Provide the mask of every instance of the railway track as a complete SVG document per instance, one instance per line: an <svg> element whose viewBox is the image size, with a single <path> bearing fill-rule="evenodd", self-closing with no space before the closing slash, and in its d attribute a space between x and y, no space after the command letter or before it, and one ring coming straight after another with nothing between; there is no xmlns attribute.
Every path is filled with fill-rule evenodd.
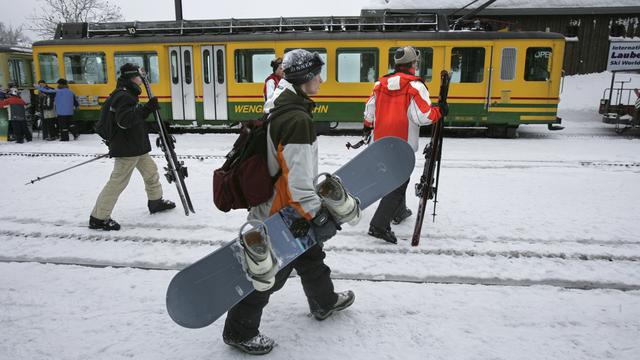
<svg viewBox="0 0 640 360"><path fill-rule="evenodd" d="M551 167L595 167L629 169L636 169L640 168L640 162L608 161L601 161L579 160L572 161L564 160L518 160L496 159L447 159L443 166L449 168L463 168L467 167L474 168L478 167L483 168L528 168ZM76 157L80 158L97 157L104 154L63 153L49 152L0 152L0 157L29 157L33 158L42 157ZM226 155L212 154L188 154L186 155L178 155L178 159L193 159L197 160L214 159L224 159ZM164 158L163 154L152 154L152 158ZM420 168L425 164L418 159L416 167Z"/></svg>
<svg viewBox="0 0 640 360"><path fill-rule="evenodd" d="M96 153L92 154L84 153L69 153L47 152L0 152L0 157L4 156L7 157L86 157L97 157L105 154L100 154ZM220 155L202 154L201 155L195 154L188 154L186 155L178 155L178 159L194 159L198 160L211 159L223 159L226 157L224 155ZM164 154L151 154L151 157L156 158L160 158L164 159Z"/></svg>
<svg viewBox="0 0 640 360"><path fill-rule="evenodd" d="M603 290L636 291L640 290L640 285L616 282L572 280L551 278L543 279L519 279L473 276L417 276L388 274L384 275L371 275L356 273L339 272L334 270L331 275L333 279L340 280L381 282L396 282L407 283L430 284L474 285L520 287L541 286L550 286L568 289L589 290ZM91 261L68 258L18 257L10 257L0 256L0 263L25 263L64 266L75 266L93 268L116 268L133 269L149 271L178 271L189 265L185 264L166 265L142 262L130 263L103 261Z"/></svg>
<svg viewBox="0 0 640 360"><path fill-rule="evenodd" d="M486 249L458 248L451 246L415 247L389 246L385 244L360 246L354 245L333 245L329 241L324 247L325 251L332 253L380 254L399 255L424 255L458 257L483 257L513 259L538 259L561 260L590 261L605 261L612 262L619 261L640 263L640 252L633 254L622 254L600 253L573 251L574 252L552 250L540 251L528 249ZM113 233L94 232L90 233L67 231L62 232L50 231L30 231L0 230L0 238L16 238L26 241L43 240L63 240L100 243L104 242L142 244L166 244L174 246L203 246L212 247L211 251L227 243L236 236L236 229L232 227L221 228L216 229L229 234L224 240L216 240L193 238L184 238L180 239L164 237L129 235L117 235ZM362 233L354 231L342 231L341 236L359 237ZM513 243L530 242L530 239L522 240L514 239ZM640 247L640 243L632 243L627 245ZM541 242L541 245L547 245L552 242ZM508 240L502 239L502 243L508 243ZM601 243L592 245L602 246L605 244ZM619 244L608 244L614 246Z"/></svg>

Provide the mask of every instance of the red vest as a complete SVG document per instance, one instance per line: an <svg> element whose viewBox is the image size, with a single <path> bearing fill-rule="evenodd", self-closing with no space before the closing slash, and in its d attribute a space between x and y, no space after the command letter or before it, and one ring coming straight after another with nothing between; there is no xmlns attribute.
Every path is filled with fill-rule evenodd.
<svg viewBox="0 0 640 360"><path fill-rule="evenodd" d="M278 84L281 79L281 78L276 75L273 73L272 73L265 79L263 89L263 95L265 102L267 99L267 90L266 85L269 80L274 80L275 84L274 91L276 87L277 89Z"/></svg>

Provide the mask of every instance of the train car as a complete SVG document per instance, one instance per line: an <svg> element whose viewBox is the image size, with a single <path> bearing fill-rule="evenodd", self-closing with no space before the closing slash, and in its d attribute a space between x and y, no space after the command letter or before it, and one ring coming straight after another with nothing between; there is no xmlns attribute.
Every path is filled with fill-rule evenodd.
<svg viewBox="0 0 640 360"><path fill-rule="evenodd" d="M144 67L149 73L153 92L160 99L162 115L176 126L209 127L257 118L262 111L264 80L271 71L270 61L291 49L303 48L318 52L326 62L322 75L324 82L319 94L313 98L317 103L314 118L318 122L343 123L361 123L364 106L377 78L391 71L394 51L401 46L412 45L421 50L419 74L431 90L432 101L436 101L440 78L436 75L444 68L452 73L449 96L450 110L446 126L486 127L505 135L515 135L515 129L522 124L556 124L562 121L557 117L565 38L560 34L536 32L502 32L440 31L438 14L422 15L420 19L373 19L362 17L288 18L268 19L146 22L95 24L61 24L54 40L33 43L37 77L53 82L59 77L66 78L81 101L80 119L95 120L100 104L115 86L119 67L126 62L134 62Z"/></svg>
<svg viewBox="0 0 640 360"><path fill-rule="evenodd" d="M0 90L5 91L12 87L18 87L21 91L21 97L28 103L30 102L31 94L29 89L32 88L33 80L33 61L31 49L13 45L0 45ZM0 141L7 141L8 135L8 115L5 109L0 108Z"/></svg>
<svg viewBox="0 0 640 360"><path fill-rule="evenodd" d="M19 88L31 88L33 83L33 66L32 49L10 45L0 45L0 89L7 89L10 84Z"/></svg>

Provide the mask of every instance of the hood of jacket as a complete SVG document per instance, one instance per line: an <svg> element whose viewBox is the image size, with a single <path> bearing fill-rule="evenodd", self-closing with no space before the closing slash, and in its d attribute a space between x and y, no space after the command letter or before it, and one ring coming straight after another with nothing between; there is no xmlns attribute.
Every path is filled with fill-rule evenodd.
<svg viewBox="0 0 640 360"><path fill-rule="evenodd" d="M117 85L118 88L123 88L123 87L134 96L137 97L142 93L141 89L139 85L135 84L132 80L128 79L118 78Z"/></svg>
<svg viewBox="0 0 640 360"><path fill-rule="evenodd" d="M264 104L264 113L272 113L285 106L300 106L306 109L311 114L315 106L315 102L302 91L299 86L289 83L286 79L282 79L278 84L273 96Z"/></svg>
<svg viewBox="0 0 640 360"><path fill-rule="evenodd" d="M392 95L406 92L406 88L409 86L412 81L422 81L420 77L413 75L401 72L396 72L384 76L380 78L380 91Z"/></svg>

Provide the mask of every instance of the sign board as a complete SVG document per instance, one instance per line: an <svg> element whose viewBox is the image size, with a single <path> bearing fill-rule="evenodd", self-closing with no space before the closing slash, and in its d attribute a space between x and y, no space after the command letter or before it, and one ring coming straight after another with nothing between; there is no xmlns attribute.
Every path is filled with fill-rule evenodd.
<svg viewBox="0 0 640 360"><path fill-rule="evenodd" d="M607 64L607 71L627 71L640 70L640 41L611 41Z"/></svg>

